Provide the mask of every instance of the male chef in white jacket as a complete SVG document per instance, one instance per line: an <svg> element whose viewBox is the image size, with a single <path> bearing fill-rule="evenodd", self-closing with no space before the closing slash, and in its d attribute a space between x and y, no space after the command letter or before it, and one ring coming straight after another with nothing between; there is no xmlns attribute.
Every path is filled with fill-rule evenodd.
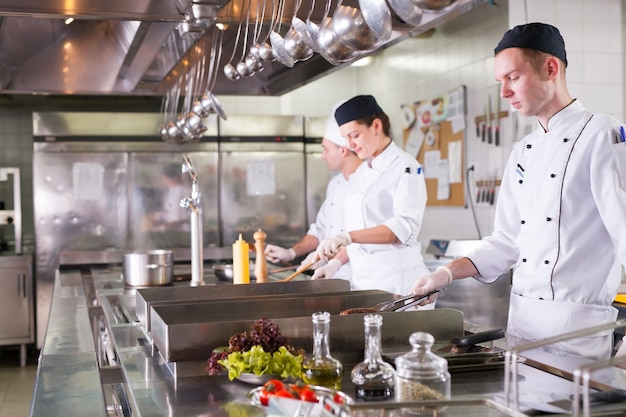
<svg viewBox="0 0 626 417"><path fill-rule="evenodd" d="M453 279L472 277L484 283L494 282L504 271L514 268L507 332L509 346L615 321L618 311L611 306L620 283L620 276L610 273L617 256L622 265L626 264L626 144L620 135L621 125L611 117L586 110L579 100L572 99L566 87L565 72L567 60L564 42L557 28L540 22L518 26L506 32L494 51L495 78L501 85L501 95L523 116L536 116L538 128L516 145L506 165L496 209L493 234L483 239L481 246L464 258L456 260L415 282L411 292L420 294L449 285ZM610 357L613 345L612 330L548 347L553 352L598 360Z"/></svg>
<svg viewBox="0 0 626 417"><path fill-rule="evenodd" d="M327 186L325 199L320 208L316 217L315 223L311 224L309 229L304 237L290 248L285 248L272 244L268 244L265 251L266 257L270 262L289 262L298 257L309 254L301 263L305 266L314 260L316 249L320 241L329 237L346 231L345 227L344 202L348 187L350 177L356 170L362 162L354 152L349 149L347 140L342 137L334 117L335 109L345 101L341 101L335 105L327 122L322 142L322 157L330 170L337 173L330 180ZM350 262L339 267L334 277L349 280L352 274ZM310 269L314 270L326 264L326 261L318 261Z"/></svg>

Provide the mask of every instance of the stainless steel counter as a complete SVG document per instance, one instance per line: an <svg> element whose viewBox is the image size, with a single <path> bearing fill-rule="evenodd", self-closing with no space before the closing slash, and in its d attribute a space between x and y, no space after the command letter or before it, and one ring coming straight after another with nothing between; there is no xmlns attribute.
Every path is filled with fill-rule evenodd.
<svg viewBox="0 0 626 417"><path fill-rule="evenodd" d="M39 364L31 412L31 416L59 416L76 415L103 416L116 415L149 416L220 416L229 414L224 405L233 402L245 402L246 394L254 387L238 381L230 382L226 376L206 377L200 368L192 377L175 376L171 364L165 362L153 344L150 335L138 321L134 321L134 289L123 286L120 267L91 268L91 275L74 271L64 271L57 274L52 302L51 319ZM573 390L572 382L522 363L519 374L522 410L549 409L553 412L564 410L549 405L550 402L567 401ZM504 403L504 369L498 368L477 372L453 373L452 378L452 400L492 399L500 404ZM347 371L343 381L343 391L350 395L355 391L349 377L350 364L344 364ZM102 348L99 338L104 327L112 348ZM205 364L193 362L189 366L201 367ZM468 324L467 330L481 330ZM500 347L506 348L506 344L498 343ZM218 283L208 278L209 283Z"/></svg>

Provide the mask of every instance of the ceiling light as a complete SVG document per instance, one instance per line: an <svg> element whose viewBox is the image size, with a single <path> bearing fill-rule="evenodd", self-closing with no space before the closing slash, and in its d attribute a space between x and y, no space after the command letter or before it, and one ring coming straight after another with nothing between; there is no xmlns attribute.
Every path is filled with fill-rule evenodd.
<svg viewBox="0 0 626 417"><path fill-rule="evenodd" d="M74 18L73 17L69 17L64 20L65 25L67 25L71 24L74 20Z"/></svg>

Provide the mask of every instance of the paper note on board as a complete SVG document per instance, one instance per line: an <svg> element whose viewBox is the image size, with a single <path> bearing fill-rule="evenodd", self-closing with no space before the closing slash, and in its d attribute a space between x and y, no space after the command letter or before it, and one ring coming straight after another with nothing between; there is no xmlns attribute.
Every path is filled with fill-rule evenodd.
<svg viewBox="0 0 626 417"><path fill-rule="evenodd" d="M103 175L105 170L103 166L97 163L79 162L73 164L72 169L73 193L74 200L100 200L103 195L104 184Z"/></svg>
<svg viewBox="0 0 626 417"><path fill-rule="evenodd" d="M405 146L405 151L416 158L422 147L424 140L424 135L421 128L418 127L416 123L412 127Z"/></svg>
<svg viewBox="0 0 626 417"><path fill-rule="evenodd" d="M449 179L450 183L462 183L462 143L461 141L453 141L448 143L448 150L449 172Z"/></svg>
<svg viewBox="0 0 626 417"><path fill-rule="evenodd" d="M448 200L450 197L450 192L449 169L449 164L447 159L443 159L439 161L438 168L438 174L437 178L438 182L437 197L438 200Z"/></svg>
<svg viewBox="0 0 626 417"><path fill-rule="evenodd" d="M273 161L249 161L247 164L247 195L272 195L276 193L275 165Z"/></svg>
<svg viewBox="0 0 626 417"><path fill-rule="evenodd" d="M430 179L438 178L438 174L439 164L441 156L441 152L437 150L435 151L428 151L424 152L424 172L425 178Z"/></svg>

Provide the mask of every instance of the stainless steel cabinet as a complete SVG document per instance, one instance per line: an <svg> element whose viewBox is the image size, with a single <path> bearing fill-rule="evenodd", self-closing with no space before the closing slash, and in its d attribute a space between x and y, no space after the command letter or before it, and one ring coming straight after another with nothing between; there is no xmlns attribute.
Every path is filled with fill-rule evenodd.
<svg viewBox="0 0 626 417"><path fill-rule="evenodd" d="M31 255L16 255L14 256L0 256L0 318L0 345L20 345L20 366L26 366L26 345L34 342L33 292L33 268Z"/></svg>

